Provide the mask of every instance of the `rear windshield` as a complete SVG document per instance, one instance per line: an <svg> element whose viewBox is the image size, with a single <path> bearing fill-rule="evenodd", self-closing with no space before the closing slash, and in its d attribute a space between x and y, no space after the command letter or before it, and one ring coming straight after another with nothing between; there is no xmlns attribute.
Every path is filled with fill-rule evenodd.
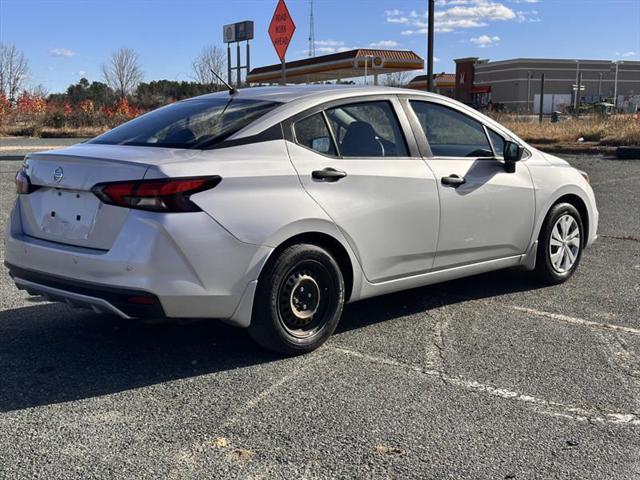
<svg viewBox="0 0 640 480"><path fill-rule="evenodd" d="M230 98L198 99L178 102L145 114L95 138L90 143L102 144L192 149L205 149L221 142L276 107L279 103L229 97Z"/></svg>

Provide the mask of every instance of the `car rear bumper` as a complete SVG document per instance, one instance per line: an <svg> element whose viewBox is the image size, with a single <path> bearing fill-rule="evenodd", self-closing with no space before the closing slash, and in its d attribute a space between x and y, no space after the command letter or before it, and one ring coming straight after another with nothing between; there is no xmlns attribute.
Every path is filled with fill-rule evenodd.
<svg viewBox="0 0 640 480"><path fill-rule="evenodd" d="M5 247L5 261L18 287L33 293L79 306L86 306L98 311L108 311L124 317L165 316L179 318L217 318L243 326L249 325L251 310L241 302L252 304L254 296L248 295L272 249L239 241L204 212L180 214L158 214L151 212L131 211L109 251L70 246L27 236L22 231L18 204L12 212Z"/></svg>

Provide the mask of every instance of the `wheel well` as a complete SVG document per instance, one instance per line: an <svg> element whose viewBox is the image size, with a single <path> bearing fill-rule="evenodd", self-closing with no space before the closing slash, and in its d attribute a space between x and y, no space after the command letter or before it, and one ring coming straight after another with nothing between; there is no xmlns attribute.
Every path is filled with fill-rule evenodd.
<svg viewBox="0 0 640 480"><path fill-rule="evenodd" d="M295 244L306 243L315 245L323 248L329 252L334 258L338 264L343 276L345 285L345 300L348 301L351 295L354 281L353 266L348 253L344 247L340 242L330 235L318 232L310 232L299 234L288 239L275 248L268 260L268 262L274 261L280 253L288 247Z"/></svg>
<svg viewBox="0 0 640 480"><path fill-rule="evenodd" d="M572 194L568 194L559 198L554 202L553 206L562 203L568 203L572 205L577 209L580 214L584 228L585 232L583 240L583 243L586 243L589 233L589 220L588 211L586 205L582 199L578 195Z"/></svg>

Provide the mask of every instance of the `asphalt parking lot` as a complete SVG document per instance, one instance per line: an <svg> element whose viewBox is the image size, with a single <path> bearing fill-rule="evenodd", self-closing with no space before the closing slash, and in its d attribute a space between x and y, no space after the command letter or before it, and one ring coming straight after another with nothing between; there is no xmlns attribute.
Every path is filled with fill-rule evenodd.
<svg viewBox="0 0 640 480"><path fill-rule="evenodd" d="M590 174L601 212L599 240L586 252L576 276L563 286L542 288L521 271L498 272L364 301L348 306L338 331L325 347L307 356L286 360L257 349L244 332L213 321L128 321L31 299L14 287L3 268L0 274L0 478L227 478L628 479L640 477L640 161L618 161L595 156L563 156ZM3 232L13 195L12 179L20 161L0 161L0 226Z"/></svg>

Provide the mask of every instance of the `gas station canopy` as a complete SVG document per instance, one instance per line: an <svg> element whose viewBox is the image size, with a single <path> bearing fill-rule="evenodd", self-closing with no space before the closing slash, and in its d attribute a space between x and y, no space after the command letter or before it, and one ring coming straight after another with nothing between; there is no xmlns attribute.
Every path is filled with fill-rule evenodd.
<svg viewBox="0 0 640 480"><path fill-rule="evenodd" d="M405 50L355 49L347 51L289 62L285 63L287 83L309 83L329 81L336 81L370 75L375 75L420 70L424 69L424 60L413 51ZM264 84L279 83L282 75L282 68L281 63L253 69L247 77L247 83Z"/></svg>

